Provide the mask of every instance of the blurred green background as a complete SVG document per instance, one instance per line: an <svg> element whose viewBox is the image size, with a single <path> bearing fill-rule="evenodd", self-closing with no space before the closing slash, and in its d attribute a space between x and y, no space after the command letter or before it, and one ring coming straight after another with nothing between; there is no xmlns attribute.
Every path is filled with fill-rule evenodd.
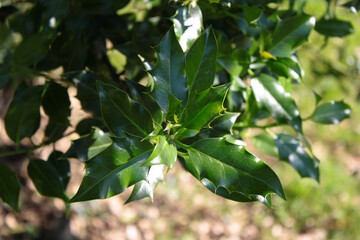
<svg viewBox="0 0 360 240"><path fill-rule="evenodd" d="M360 99L360 16L338 7L336 14L338 18L351 21L355 29L354 33L342 39L338 38L326 39L313 31L307 44L300 49L299 58L305 70L304 84L294 86L293 93L304 118L314 110L314 90L324 97L324 101L332 99L343 100L352 107L352 117L336 126L322 125L309 122L304 123L304 131L312 145L315 154L320 160L320 184L310 179L301 179L292 167L267 156L255 149L249 141L248 149L263 159L276 171L282 182L287 198L287 202L274 195L273 202L273 209L269 209L259 203L243 204L221 199L210 192L177 165L168 175L165 184L160 184L155 194L153 202L146 200L123 205L130 192L105 200L73 204L68 219L64 217L64 207L60 201L41 197L32 191L28 193L32 202L23 202L22 212L18 215L1 208L0 213L4 218L0 219L0 238L7 239L35 239L46 236L50 239L119 239L314 239L346 239L353 240L360 239L360 143L360 110L358 106ZM326 11L325 1L309 0L304 11L320 18ZM61 233L55 236L47 235L46 230L57 227ZM73 161L72 171L83 173L82 166ZM249 136L254 132L248 131Z"/></svg>

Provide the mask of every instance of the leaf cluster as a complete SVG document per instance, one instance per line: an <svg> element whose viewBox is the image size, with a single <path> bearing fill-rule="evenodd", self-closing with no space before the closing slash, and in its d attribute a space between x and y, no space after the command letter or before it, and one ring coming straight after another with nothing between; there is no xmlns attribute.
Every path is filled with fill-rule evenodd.
<svg viewBox="0 0 360 240"><path fill-rule="evenodd" d="M288 8L284 9L282 1L209 1L205 0L177 2L161 0L153 1L39 0L35 1L9 2L0 8L3 18L0 22L0 45L2 49L0 57L0 87L8 88L17 87L4 119L7 134L14 142L17 151L10 153L0 153L0 156L27 152L29 156L28 175L41 195L60 198L66 203L109 198L134 185L128 202L148 197L152 198L157 184L162 181L178 159L184 168L212 192L225 198L240 202L260 201L270 207L272 193L286 199L280 181L276 174L265 162L246 150L245 135L247 128L260 128L264 132L250 139L260 150L292 165L301 176L319 180L319 163L304 135L301 123L308 120L323 124L337 124L351 114L351 108L342 101L321 103L321 97L316 94L316 107L310 117L303 117L292 95L292 84L302 84L304 73L296 52L314 30L328 37L342 37L354 31L351 24L337 19L331 6L320 20L303 12L305 1L291 0ZM15 210L18 210L20 184L15 173L1 162L0 169L0 198ZM86 171L76 195L67 197L66 189L70 176L70 159L79 159L85 165ZM83 110L90 114L74 126L68 120L73 115L68 89L75 89ZM24 139L31 139L39 128L41 119L40 108L47 116L48 120L41 143L23 149ZM65 154L56 150L55 143L69 134L73 132L79 135ZM54 151L46 161L32 157L31 152L46 145L54 145ZM280 127L282 132L272 132L271 127ZM45 79L39 84L38 77Z"/></svg>

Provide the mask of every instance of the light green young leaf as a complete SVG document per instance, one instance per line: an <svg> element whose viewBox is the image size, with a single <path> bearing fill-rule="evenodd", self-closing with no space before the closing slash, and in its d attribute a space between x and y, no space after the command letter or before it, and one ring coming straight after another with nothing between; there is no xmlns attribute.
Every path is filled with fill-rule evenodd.
<svg viewBox="0 0 360 240"><path fill-rule="evenodd" d="M150 156L143 165L143 166L147 166L163 164L169 167L170 168L172 168L175 163L177 155L177 151L175 146L171 144L168 143L165 136L161 135L157 137L157 143L154 149L154 150Z"/></svg>

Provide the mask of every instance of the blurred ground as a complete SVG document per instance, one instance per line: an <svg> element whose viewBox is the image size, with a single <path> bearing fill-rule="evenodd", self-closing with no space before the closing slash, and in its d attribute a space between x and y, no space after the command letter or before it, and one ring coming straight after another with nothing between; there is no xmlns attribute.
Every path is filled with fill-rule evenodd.
<svg viewBox="0 0 360 240"><path fill-rule="evenodd" d="M289 166L269 158L253 148L249 142L248 148L271 165L282 181L287 198L286 202L274 195L273 201L274 209L270 210L260 203L242 204L222 199L209 192L196 180L183 170L179 164L169 172L165 184L160 184L155 192L154 201L144 200L124 205L130 191L109 199L73 204L67 219L65 215L65 207L61 200L51 199L38 195L26 175L27 160L21 159L16 161L22 186L21 199L22 204L20 212L16 214L4 207L0 207L0 240L21 239L78 239L85 240L100 239L104 240L121 239L235 239L253 240L262 239L312 239L316 240L329 239L360 240L359 215L360 203L360 111L358 106L360 98L360 23L359 18L345 12L338 12L342 18L352 19L356 34L343 39L332 39L324 46L324 39L315 33L310 37L311 43L301 49L299 56L307 74L304 80L305 86L294 86L294 95L304 117L310 114L313 108L312 88L327 99L344 100L353 108L352 118L336 126L321 125L310 123L305 124L304 131L312 144L314 152L321 161L320 167L321 179L319 184L309 179L300 179L297 173ZM70 196L75 193L84 173L83 164L71 159L72 177L68 190ZM321 16L321 1L309 1L308 11L316 11ZM10 93L1 91L0 113L3 114L7 104L5 100ZM4 131L3 123L0 122L1 146L8 145ZM57 144L57 148L65 150L69 147L69 142L63 141ZM44 158L50 153L50 149L45 149L37 155ZM84 116L73 116L73 124ZM73 100L72 107L77 108L78 104ZM77 138L72 134L70 138Z"/></svg>

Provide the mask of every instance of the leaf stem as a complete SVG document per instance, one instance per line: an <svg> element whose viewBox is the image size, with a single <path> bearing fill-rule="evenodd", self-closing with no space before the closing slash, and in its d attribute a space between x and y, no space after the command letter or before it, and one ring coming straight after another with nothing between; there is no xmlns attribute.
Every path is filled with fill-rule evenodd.
<svg viewBox="0 0 360 240"><path fill-rule="evenodd" d="M277 122L275 123L264 125L249 124L235 123L233 126L233 128L259 128L264 129L274 127L281 126L285 124Z"/></svg>
<svg viewBox="0 0 360 240"><path fill-rule="evenodd" d="M4 152L0 153L0 157L4 157L16 155L28 153L33 151L44 146L45 145L38 145L40 146L35 146L30 148L20 149L18 149L14 151Z"/></svg>
<svg viewBox="0 0 360 240"><path fill-rule="evenodd" d="M188 148L189 150L190 146L182 143L180 141L176 140L174 140L174 143L182 148L187 150Z"/></svg>

